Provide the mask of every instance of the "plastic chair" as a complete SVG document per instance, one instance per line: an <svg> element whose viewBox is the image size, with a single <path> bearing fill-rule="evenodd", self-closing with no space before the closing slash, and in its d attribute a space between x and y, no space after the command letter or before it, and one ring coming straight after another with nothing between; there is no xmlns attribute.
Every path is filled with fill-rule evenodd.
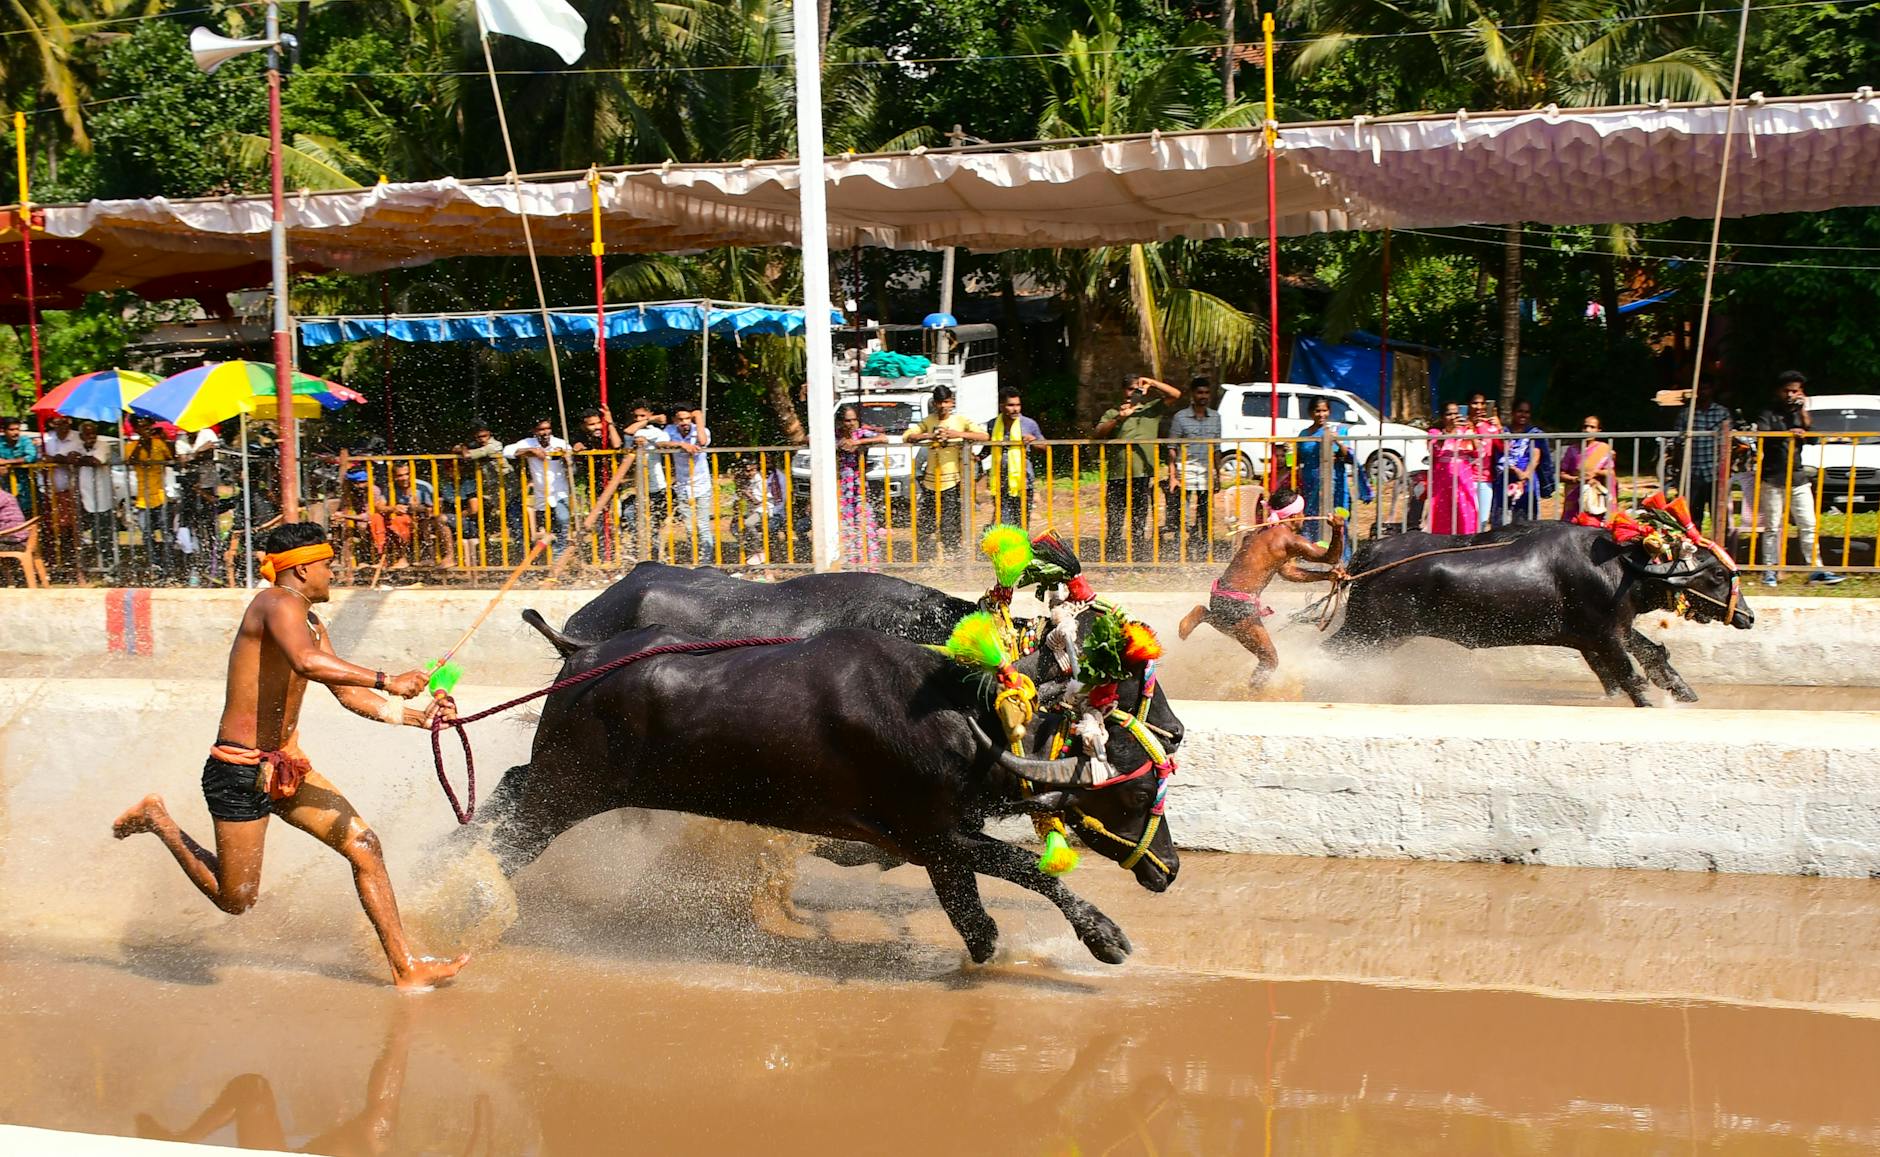
<svg viewBox="0 0 1880 1157"><path fill-rule="evenodd" d="M23 532L25 536L24 545L16 549L0 549L0 561L11 559L19 564L25 577L25 586L30 589L51 585L49 573L45 563L39 553L39 516L5 532L8 540Z"/></svg>

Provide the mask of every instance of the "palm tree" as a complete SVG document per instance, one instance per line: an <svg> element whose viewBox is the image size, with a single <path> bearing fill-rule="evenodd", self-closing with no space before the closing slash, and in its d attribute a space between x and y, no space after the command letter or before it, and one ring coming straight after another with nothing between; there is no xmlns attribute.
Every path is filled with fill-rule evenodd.
<svg viewBox="0 0 1880 1157"><path fill-rule="evenodd" d="M1130 363L1146 363L1161 377L1165 358L1210 362L1224 370L1251 364L1265 346L1265 321L1186 283L1193 246L1183 243L1155 243L1055 251L1032 271L1061 285L1070 301L1072 358L1080 383L1080 410L1090 417ZM1206 69L1198 54L1166 52L1147 67L1126 52L1125 29L1114 0L1084 0L1082 9L1016 30L1015 50L1031 57L1043 100L1037 131L1044 138L1087 137L1252 123L1259 117L1254 107L1236 103L1203 120L1187 100L1196 69ZM1218 32L1197 22L1176 36L1178 48L1216 44Z"/></svg>
<svg viewBox="0 0 1880 1157"><path fill-rule="evenodd" d="M1425 91L1495 108L1524 109L1555 103L1567 105L1719 98L1721 61L1706 45L1723 27L1716 18L1666 0L1518 0L1492 6L1483 0L1293 0L1288 16L1305 25L1314 39L1293 62L1294 73L1304 74L1361 45L1391 54L1402 75L1427 77ZM1502 271L1499 280L1502 329L1501 402L1511 409L1516 391L1520 338L1521 222L1504 226Z"/></svg>

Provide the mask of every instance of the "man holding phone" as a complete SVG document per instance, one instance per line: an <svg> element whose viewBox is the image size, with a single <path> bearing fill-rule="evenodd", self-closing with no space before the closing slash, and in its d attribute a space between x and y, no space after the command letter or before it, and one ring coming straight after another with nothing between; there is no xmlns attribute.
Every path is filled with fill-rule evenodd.
<svg viewBox="0 0 1880 1157"><path fill-rule="evenodd" d="M1159 471L1154 440L1158 437L1160 422L1167 404L1180 398L1179 388L1143 375L1136 375L1128 381L1121 403L1103 414L1093 433L1096 438L1116 442L1106 455L1105 504L1106 518L1105 561L1148 561L1147 533ZM1124 545L1124 523L1129 527L1127 552Z"/></svg>
<svg viewBox="0 0 1880 1157"><path fill-rule="evenodd" d="M1778 585L1778 572L1773 568L1782 565L1786 539L1783 531L1789 520L1796 526L1801 554L1806 564L1816 568L1807 581L1829 586L1843 582L1842 576L1821 568L1818 550L1814 491L1797 451L1803 438L1809 435L1811 425L1806 406L1806 375L1791 369L1779 375L1771 405L1757 416L1753 429L1778 436L1759 436L1755 454L1759 489L1757 519L1762 535L1762 552L1765 568L1762 583L1770 587Z"/></svg>

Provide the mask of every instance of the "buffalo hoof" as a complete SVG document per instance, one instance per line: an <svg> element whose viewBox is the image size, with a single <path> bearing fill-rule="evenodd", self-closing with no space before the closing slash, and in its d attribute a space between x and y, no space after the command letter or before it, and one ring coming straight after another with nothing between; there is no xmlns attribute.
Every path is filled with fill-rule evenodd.
<svg viewBox="0 0 1880 1157"><path fill-rule="evenodd" d="M969 956L975 964L984 964L991 960L997 948L997 929L992 927L987 933L967 938L966 945Z"/></svg>
<svg viewBox="0 0 1880 1157"><path fill-rule="evenodd" d="M1128 937L1116 923L1100 913L1093 913L1089 923L1079 930L1080 938L1095 958L1105 963L1116 965L1124 963L1133 950Z"/></svg>
<svg viewBox="0 0 1880 1157"><path fill-rule="evenodd" d="M1699 701L1699 695L1687 685L1680 682L1673 685L1670 689L1673 696L1678 702L1691 703Z"/></svg>

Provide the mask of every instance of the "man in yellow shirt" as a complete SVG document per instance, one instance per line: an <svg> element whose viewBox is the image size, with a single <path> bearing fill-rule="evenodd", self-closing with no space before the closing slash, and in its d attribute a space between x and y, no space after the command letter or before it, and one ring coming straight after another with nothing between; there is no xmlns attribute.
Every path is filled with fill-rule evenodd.
<svg viewBox="0 0 1880 1157"><path fill-rule="evenodd" d="M951 548L962 546L962 474L973 467L964 443L988 441L983 426L955 413L955 391L942 384L932 391L930 413L906 434L905 441L914 444L930 443L924 475L914 497L913 523L918 547L932 551L937 525L939 539Z"/></svg>
<svg viewBox="0 0 1880 1157"><path fill-rule="evenodd" d="M168 574L168 513L165 490L168 472L176 457L173 447L149 417L138 416L132 419L137 438L125 456L135 478L136 492L133 505L139 525L141 548L141 573L147 582L161 582Z"/></svg>

